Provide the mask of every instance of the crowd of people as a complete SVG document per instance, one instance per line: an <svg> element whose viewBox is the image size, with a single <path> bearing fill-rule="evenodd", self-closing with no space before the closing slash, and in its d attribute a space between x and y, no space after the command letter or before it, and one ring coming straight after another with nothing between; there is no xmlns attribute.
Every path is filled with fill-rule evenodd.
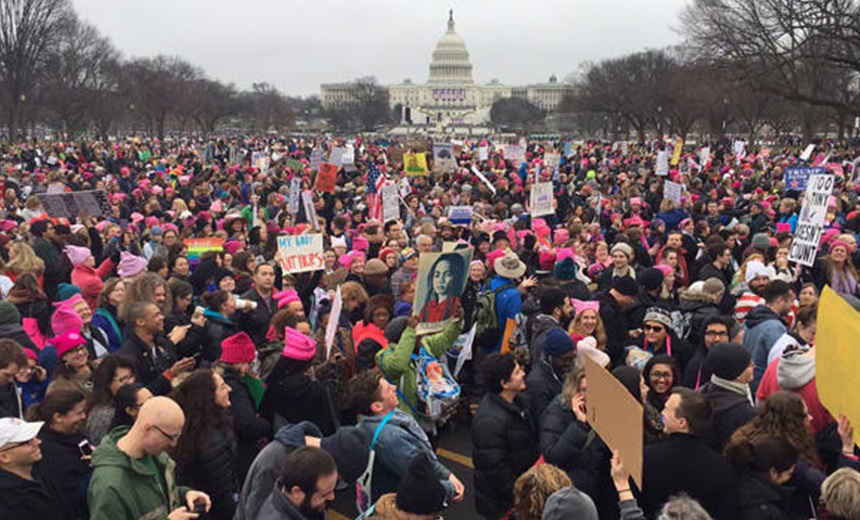
<svg viewBox="0 0 860 520"><path fill-rule="evenodd" d="M529 142L522 161L505 157L505 146L479 139L456 142L454 169L433 165L432 140L315 138L169 139L29 143L0 148L4 191L0 240L0 518L112 519L319 519L338 492L357 496L360 518L427 520L456 514L469 486L478 515L491 519L621 518L860 519L860 462L850 419L823 406L816 388L816 330L819 294L827 285L860 310L860 184L855 184L858 146L824 142L803 159L797 147L777 145L742 150L727 141L681 150L667 176L657 175L657 158L666 143ZM585 360L604 366L642 406L643 444L641 487L589 422ZM836 176L816 259L811 268L788 260L804 193L785 183L786 168L813 164ZM471 247L464 293L450 296L448 283L431 286L430 304L414 312L421 255ZM421 373L428 358L457 373L460 401L443 417L426 407ZM459 477L436 453L437 444L459 423L471 429L474 479ZM279 236L323 234L322 269L291 273ZM57 216L45 196L102 189L110 211ZM339 169L334 191L317 191L315 158L341 146L352 147L354 162ZM554 214L532 216L529 195L536 182L552 182ZM382 221L381 185L398 185L400 218ZM406 152L426 153L429 174L407 177L400 161ZM454 370L458 340L474 326L481 330L461 371ZM451 222L449 208L471 206L472 224ZM452 317L439 332L419 334L419 323ZM668 180L684 187L680 197L663 192ZM192 239L218 244L201 253Z"/></svg>

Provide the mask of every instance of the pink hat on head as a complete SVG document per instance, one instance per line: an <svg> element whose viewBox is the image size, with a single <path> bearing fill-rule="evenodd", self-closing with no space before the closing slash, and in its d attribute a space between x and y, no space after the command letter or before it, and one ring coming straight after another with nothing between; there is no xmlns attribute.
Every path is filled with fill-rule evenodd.
<svg viewBox="0 0 860 520"><path fill-rule="evenodd" d="M556 260L556 254L554 250L549 249L540 251L539 256L539 265L541 270L546 271L552 270L554 264Z"/></svg>
<svg viewBox="0 0 860 520"><path fill-rule="evenodd" d="M571 298L571 302L573 306L575 311L575 315L578 315L583 312L587 310L592 310L599 313L600 305L600 301L585 301L579 300L575 298Z"/></svg>
<svg viewBox="0 0 860 520"><path fill-rule="evenodd" d="M222 343L222 353L220 361L233 364L246 363L252 362L256 357L256 351L254 343L248 335L243 331L225 338Z"/></svg>
<svg viewBox="0 0 860 520"><path fill-rule="evenodd" d="M663 273L664 277L673 272L674 272L673 268L671 266L664 264L660 264L655 266L654 267Z"/></svg>
<svg viewBox="0 0 860 520"><path fill-rule="evenodd" d="M233 255L237 252L245 247L244 242L236 240L229 240L223 244L223 249Z"/></svg>
<svg viewBox="0 0 860 520"><path fill-rule="evenodd" d="M634 197L630 199L630 204L631 206L635 205L642 206L642 199L639 197Z"/></svg>
<svg viewBox="0 0 860 520"><path fill-rule="evenodd" d="M533 234L531 230L527 229L523 229L523 230L516 231L516 237L520 239L521 240L530 235Z"/></svg>
<svg viewBox="0 0 860 520"><path fill-rule="evenodd" d="M301 361L309 361L316 355L316 341L309 337L290 327L286 327L284 331L284 339L285 345L282 353L284 357Z"/></svg>
<svg viewBox="0 0 860 520"><path fill-rule="evenodd" d="M71 245L65 245L64 252L69 259L73 266L76 266L84 263L92 254L89 248Z"/></svg>
<svg viewBox="0 0 860 520"><path fill-rule="evenodd" d="M791 232L791 228L789 223L785 223L779 222L781 223L776 223L776 233L789 233Z"/></svg>
<svg viewBox="0 0 860 520"><path fill-rule="evenodd" d="M56 349L57 357L61 359L66 354L78 347L78 346L85 345L87 341L79 332L70 330L48 341L49 344L53 345Z"/></svg>
<svg viewBox="0 0 860 520"><path fill-rule="evenodd" d="M56 308L51 318L51 328L53 332L59 336L66 332L70 331L79 332L83 326L83 322L80 316L74 309L74 303L71 302L75 298L55 304Z"/></svg>
<svg viewBox="0 0 860 520"><path fill-rule="evenodd" d="M150 216L145 218L144 223L146 228L150 229L158 225L158 218L154 216Z"/></svg>
<svg viewBox="0 0 860 520"><path fill-rule="evenodd" d="M369 243L367 239L361 236L356 236L352 242L352 247L353 251L358 252L365 251L369 249Z"/></svg>
<svg viewBox="0 0 860 520"><path fill-rule="evenodd" d="M563 228L558 228L553 231L553 243L556 245L561 245L569 241L570 237L568 229Z"/></svg>
<svg viewBox="0 0 860 520"><path fill-rule="evenodd" d="M2 222L0 222L0 229L2 229L2 231L7 232L13 229L18 225L15 221L6 219L7 220L2 220Z"/></svg>
<svg viewBox="0 0 860 520"><path fill-rule="evenodd" d="M280 309L294 302L302 302L296 290L286 290L276 293L273 297L278 303L278 308Z"/></svg>
<svg viewBox="0 0 860 520"><path fill-rule="evenodd" d="M836 207L838 204L837 197L833 195L830 195L828 199L828 207Z"/></svg>
<svg viewBox="0 0 860 520"><path fill-rule="evenodd" d="M497 249L487 253L486 257L488 266L493 267L496 260L505 256L506 252L501 249Z"/></svg>
<svg viewBox="0 0 860 520"><path fill-rule="evenodd" d="M169 230L171 230L177 233L179 232L178 228L175 224L169 223L165 223L165 224L161 226L163 230L163 232Z"/></svg>
<svg viewBox="0 0 860 520"><path fill-rule="evenodd" d="M551 234L552 231L549 226L544 223L537 223L532 225L538 237L544 238L548 238Z"/></svg>
<svg viewBox="0 0 860 520"><path fill-rule="evenodd" d="M851 251L851 246L847 243L841 240L836 239L838 240L834 240L829 244L828 253L832 253L836 247L843 247L849 254Z"/></svg>
<svg viewBox="0 0 860 520"><path fill-rule="evenodd" d="M140 213L138 212L132 212L130 216L131 221L135 223L143 221L145 217Z"/></svg>
<svg viewBox="0 0 860 520"><path fill-rule="evenodd" d="M556 262L560 262L568 258L575 259L575 252L573 248L569 247L567 248L560 248L556 250Z"/></svg>
<svg viewBox="0 0 860 520"><path fill-rule="evenodd" d="M120 261L118 269L118 273L121 278L131 278L144 271L147 267L148 262L142 258L134 255L126 251L123 251L120 256Z"/></svg>

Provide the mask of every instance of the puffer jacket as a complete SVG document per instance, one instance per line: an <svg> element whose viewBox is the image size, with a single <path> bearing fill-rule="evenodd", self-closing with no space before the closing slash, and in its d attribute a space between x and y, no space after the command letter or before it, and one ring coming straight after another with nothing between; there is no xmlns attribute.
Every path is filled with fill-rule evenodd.
<svg viewBox="0 0 860 520"><path fill-rule="evenodd" d="M211 519L231 520L235 512L239 489L239 482L236 472L237 452L235 440L228 436L223 427L214 427L209 434L207 444L198 450L192 461L181 468L177 474L177 481L194 489L202 491L208 494L212 503L212 507L208 515Z"/></svg>
<svg viewBox="0 0 860 520"><path fill-rule="evenodd" d="M174 463L165 452L155 458L158 474L143 460L133 458L117 448L116 442L128 433L128 427L117 427L105 437L94 454L92 463L94 468L88 491L88 502L91 520L101 520L166 518L170 512L184 504L186 494L189 488L176 485L174 477Z"/></svg>
<svg viewBox="0 0 860 520"><path fill-rule="evenodd" d="M479 514L491 519L501 518L510 510L513 499L513 485L517 478L535 463L538 457L536 436L526 401L522 395L518 395L512 404L506 401L499 395L494 393L486 393L483 398L472 422L472 434L476 507Z"/></svg>

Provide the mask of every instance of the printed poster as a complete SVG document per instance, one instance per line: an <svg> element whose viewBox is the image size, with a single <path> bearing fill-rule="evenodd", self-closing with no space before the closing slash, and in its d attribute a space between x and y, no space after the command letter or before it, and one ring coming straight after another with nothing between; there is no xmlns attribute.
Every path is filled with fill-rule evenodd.
<svg viewBox="0 0 860 520"><path fill-rule="evenodd" d="M428 171L425 153L403 153L403 160L404 170L407 176L427 176Z"/></svg>
<svg viewBox="0 0 860 520"><path fill-rule="evenodd" d="M553 205L553 186L552 182L538 182L531 187L530 202L530 213L532 217L538 217L555 213Z"/></svg>
<svg viewBox="0 0 860 520"><path fill-rule="evenodd" d="M435 173L452 173L456 168L456 162L454 152L454 147L452 143L433 143L434 166L433 169Z"/></svg>
<svg viewBox="0 0 860 520"><path fill-rule="evenodd" d="M440 253L422 253L419 257L419 263L415 301L413 307L413 315L419 318L417 333L424 334L441 331L457 314L460 309L460 299L466 284L469 264L472 258L473 248L470 247L450 252Z"/></svg>

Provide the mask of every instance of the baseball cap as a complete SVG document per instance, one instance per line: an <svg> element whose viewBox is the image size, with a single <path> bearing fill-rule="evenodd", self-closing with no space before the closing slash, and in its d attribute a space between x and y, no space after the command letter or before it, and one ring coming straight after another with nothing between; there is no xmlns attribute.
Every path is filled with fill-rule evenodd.
<svg viewBox="0 0 860 520"><path fill-rule="evenodd" d="M29 441L35 437L39 432L44 424L44 421L32 422L26 422L16 418L7 418L0 419L0 449L11 443L21 443Z"/></svg>

